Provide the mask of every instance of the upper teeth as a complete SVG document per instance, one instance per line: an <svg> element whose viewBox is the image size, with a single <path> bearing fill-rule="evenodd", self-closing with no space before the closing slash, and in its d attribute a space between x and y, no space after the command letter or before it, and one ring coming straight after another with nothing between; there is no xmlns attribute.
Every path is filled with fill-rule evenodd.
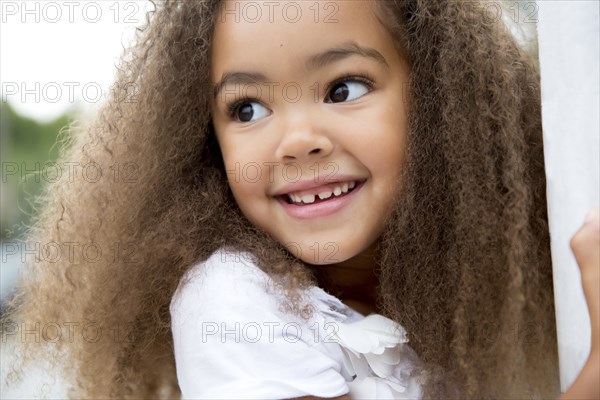
<svg viewBox="0 0 600 400"><path fill-rule="evenodd" d="M356 182L352 181L338 184L333 187L333 191L328 190L321 192L317 194L307 194L300 196L296 194L292 193L287 194L289 198L292 202L299 203L309 204L314 203L317 195L321 200L330 198L332 195L339 196L344 193L347 193L349 189L353 189L356 185Z"/></svg>

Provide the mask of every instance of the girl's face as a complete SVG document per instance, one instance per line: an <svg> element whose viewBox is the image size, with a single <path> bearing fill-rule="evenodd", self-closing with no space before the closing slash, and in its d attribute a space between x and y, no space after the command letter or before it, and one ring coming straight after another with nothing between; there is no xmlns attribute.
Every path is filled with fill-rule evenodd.
<svg viewBox="0 0 600 400"><path fill-rule="evenodd" d="M250 221L267 232L305 262L312 264L329 264L348 260L367 250L379 237L390 209L403 165L406 142L408 104L403 94L409 79L409 66L396 50L390 36L375 16L372 1L282 2L249 2L227 1L218 19L213 43L211 77L216 90L212 105L213 121L232 192L241 210Z"/></svg>

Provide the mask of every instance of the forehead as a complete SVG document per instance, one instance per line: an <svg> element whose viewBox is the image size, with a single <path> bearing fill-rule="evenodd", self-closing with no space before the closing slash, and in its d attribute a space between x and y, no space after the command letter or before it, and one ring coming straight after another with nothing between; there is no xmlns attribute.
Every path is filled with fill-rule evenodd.
<svg viewBox="0 0 600 400"><path fill-rule="evenodd" d="M233 69L264 69L268 64L283 73L304 68L306 59L315 53L342 43L354 42L362 46L375 48L382 53L393 51L393 44L385 29L375 15L375 4L369 1L240 1L229 0L224 3L217 18L212 50L212 70L213 80L218 80L223 73Z"/></svg>

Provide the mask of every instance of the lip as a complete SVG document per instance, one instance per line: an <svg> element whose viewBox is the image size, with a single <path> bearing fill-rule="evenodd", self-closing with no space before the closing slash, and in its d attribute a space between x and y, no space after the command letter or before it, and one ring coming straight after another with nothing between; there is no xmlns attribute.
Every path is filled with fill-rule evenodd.
<svg viewBox="0 0 600 400"><path fill-rule="evenodd" d="M309 219L325 217L336 213L352 202L357 193L360 191L366 182L365 180L357 180L357 185L352 191L345 195L340 197L333 197L323 202L308 204L300 206L288 203L283 195L278 195L276 198L279 203L287 213L291 217L299 219Z"/></svg>
<svg viewBox="0 0 600 400"><path fill-rule="evenodd" d="M348 175L336 175L334 179L327 176L318 177L318 178L300 181L286 185L282 188L274 193L273 197L285 195L292 193L303 191L313 190L317 193L328 188L328 185L354 181L357 182L357 185L364 183L365 179L359 177Z"/></svg>

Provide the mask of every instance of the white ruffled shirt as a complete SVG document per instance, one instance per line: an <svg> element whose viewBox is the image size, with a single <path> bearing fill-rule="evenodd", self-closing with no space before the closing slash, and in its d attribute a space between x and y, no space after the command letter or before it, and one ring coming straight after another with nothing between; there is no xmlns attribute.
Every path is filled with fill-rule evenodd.
<svg viewBox="0 0 600 400"><path fill-rule="evenodd" d="M309 321L280 310L280 294L274 291L270 276L256 266L249 255L219 250L204 262L195 265L181 282L171 302L170 308L178 382L184 399L286 399L305 396L336 397L349 393L353 399L420 399L423 395L417 378L410 374L419 359L408 345L404 329L393 321L378 314L363 316L320 288L310 287L309 298L317 311Z"/></svg>

